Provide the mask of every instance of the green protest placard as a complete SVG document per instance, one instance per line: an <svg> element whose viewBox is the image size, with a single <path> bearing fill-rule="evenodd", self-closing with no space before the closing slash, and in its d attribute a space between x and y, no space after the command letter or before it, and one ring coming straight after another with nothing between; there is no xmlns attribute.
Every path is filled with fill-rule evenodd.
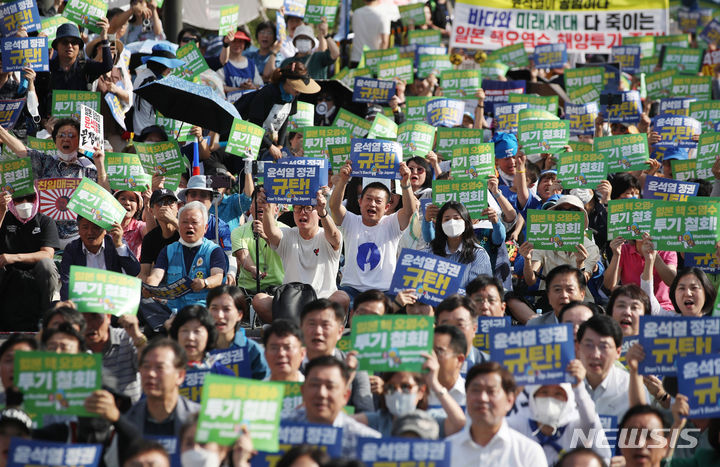
<svg viewBox="0 0 720 467"><path fill-rule="evenodd" d="M91 31L99 34L102 30L96 25L99 20L106 17L108 8L107 2L103 0L68 0L62 13L63 16L80 26L85 27Z"/></svg>
<svg viewBox="0 0 720 467"><path fill-rule="evenodd" d="M343 128L348 128L351 132L350 134L352 138L362 138L366 137L372 123L369 121L343 108L341 108L336 115L333 126Z"/></svg>
<svg viewBox="0 0 720 467"><path fill-rule="evenodd" d="M583 240L585 225L584 213L573 211L539 210L527 210L527 241L532 243L534 250L576 251L576 245L583 244Z"/></svg>
<svg viewBox="0 0 720 467"><path fill-rule="evenodd" d="M85 400L92 392L101 388L102 380L102 355L98 353L63 354L51 352L29 351L15 351L14 356L13 384L23 393L23 408L27 413L62 415L74 415L86 417L96 417L97 415L86 411L84 407Z"/></svg>
<svg viewBox="0 0 720 467"><path fill-rule="evenodd" d="M709 101L712 97L712 76L698 76L678 75L680 74L673 76L672 80L671 95L675 97L682 97L695 98L699 100L704 100Z"/></svg>
<svg viewBox="0 0 720 467"><path fill-rule="evenodd" d="M699 161L706 161L709 163L714 163L716 157L720 152L720 132L711 132L709 133L702 133L699 139L696 158Z"/></svg>
<svg viewBox="0 0 720 467"><path fill-rule="evenodd" d="M288 125L291 130L295 130L307 127L310 127L314 125L314 119L315 105L307 102L297 101L297 111L295 114L288 117Z"/></svg>
<svg viewBox="0 0 720 467"><path fill-rule="evenodd" d="M27 156L26 158L9 160L0 163L0 191L4 191L14 197L21 196L34 193L34 183L32 167L32 160Z"/></svg>
<svg viewBox="0 0 720 467"><path fill-rule="evenodd" d="M398 48L390 48L392 49L364 50L365 66L372 70L373 73L377 74L379 63L386 62L392 62L398 60L400 57ZM356 70L353 77L359 77Z"/></svg>
<svg viewBox="0 0 720 467"><path fill-rule="evenodd" d="M432 317L414 315L386 315L384 316L357 316L352 319L351 334L352 349L358 352L359 369L367 371L402 371L421 372L426 359L420 354L432 352L434 329L434 321Z"/></svg>
<svg viewBox="0 0 720 467"><path fill-rule="evenodd" d="M65 118L74 118L79 120L80 112L80 105L84 105L98 112L100 111L100 102L101 96L100 92L64 90L52 90L52 107L51 114L58 119Z"/></svg>
<svg viewBox="0 0 720 467"><path fill-rule="evenodd" d="M209 373L205 377L202 393L203 395L195 440L201 443L214 442L224 446L233 445L241 432L241 428L244 424L250 433L254 450L276 452L279 448L278 438L279 424L285 388L283 383L259 381Z"/></svg>
<svg viewBox="0 0 720 467"><path fill-rule="evenodd" d="M331 166L333 173L337 173L340 169L350 157L351 148L351 144L342 144L338 145L328 145L328 156L331 162Z"/></svg>
<svg viewBox="0 0 720 467"><path fill-rule="evenodd" d="M441 73L440 79L443 93L443 97L462 99L474 97L477 92L482 86L482 74L480 70L446 70Z"/></svg>
<svg viewBox="0 0 720 467"><path fill-rule="evenodd" d="M163 142L145 143L136 142L135 147L141 163L147 174L154 175L159 175L180 174L186 170L187 158L181 153L177 141L161 141Z"/></svg>
<svg viewBox="0 0 720 467"><path fill-rule="evenodd" d="M640 46L641 50L641 57L645 58L652 57L655 53L655 36L628 36L622 38L622 45L636 45Z"/></svg>
<svg viewBox="0 0 720 467"><path fill-rule="evenodd" d="M483 76L489 79L497 79L505 77L509 69L507 65L501 62L497 61L491 61L487 60L480 65L479 70Z"/></svg>
<svg viewBox="0 0 720 467"><path fill-rule="evenodd" d="M523 43L517 43L494 51L488 56L488 60L501 62L507 65L511 68L524 68L529 67L529 60Z"/></svg>
<svg viewBox="0 0 720 467"><path fill-rule="evenodd" d="M406 117L407 121L413 121L424 122L426 118L426 104L434 97L414 96L406 96Z"/></svg>
<svg viewBox="0 0 720 467"><path fill-rule="evenodd" d="M222 37L226 36L230 32L235 32L238 24L239 5L228 5L220 8L219 21L218 36Z"/></svg>
<svg viewBox="0 0 720 467"><path fill-rule="evenodd" d="M404 156L406 160L414 156L425 157L430 151L433 145L436 131L437 128L422 122L417 122L407 121L398 127L397 141L402 145Z"/></svg>
<svg viewBox="0 0 720 467"><path fill-rule="evenodd" d="M136 315L141 297L141 279L120 273L87 267L72 265L70 269L69 288L69 299L73 301L81 313L92 313L111 314L115 316L121 316L127 314Z"/></svg>
<svg viewBox="0 0 720 467"><path fill-rule="evenodd" d="M527 103L530 108L535 108L545 110L555 115L557 114L559 106L559 96L542 96L531 94L525 94L511 93L508 97L508 103Z"/></svg>
<svg viewBox="0 0 720 467"><path fill-rule="evenodd" d="M87 178L83 178L79 185L75 190L67 204L67 209L91 221L105 230L109 230L113 224L121 222L127 212L123 206L107 191L98 184Z"/></svg>
<svg viewBox="0 0 720 467"><path fill-rule="evenodd" d="M235 117L231 130L226 149L226 151L237 156L245 158L257 158L260 146L265 133L265 129L259 126Z"/></svg>
<svg viewBox="0 0 720 467"><path fill-rule="evenodd" d="M589 152L593 151L593 144L589 142L581 141L569 141L569 144L573 152Z"/></svg>
<svg viewBox="0 0 720 467"><path fill-rule="evenodd" d="M408 84L412 83L414 78L413 64L413 60L409 58L405 59L400 59L390 62L383 62L378 64L378 79L387 80L399 79L404 81Z"/></svg>
<svg viewBox="0 0 720 467"><path fill-rule="evenodd" d="M152 176L146 173L137 154L131 154L107 152L105 155L105 162L107 169L108 180L111 188L114 190L124 190L144 192L151 187L152 181Z"/></svg>
<svg viewBox="0 0 720 467"><path fill-rule="evenodd" d="M473 179L465 178L464 179L446 180L433 180L432 185L433 203L440 206L449 201L455 201L464 204L468 211L472 219L483 219L482 211L487 208L487 189L485 181L478 178Z"/></svg>
<svg viewBox="0 0 720 467"><path fill-rule="evenodd" d="M415 3L413 4L402 5L398 7L403 24L407 25L411 24L417 26L421 26L426 24L426 18L424 9L425 5L424 3Z"/></svg>
<svg viewBox="0 0 720 467"><path fill-rule="evenodd" d="M0 161L13 161L17 159L17 157L12 151L9 147L8 145L2 145L2 149L0 152Z"/></svg>
<svg viewBox="0 0 720 467"><path fill-rule="evenodd" d="M351 137L350 134L350 129L338 127L312 127L303 129L303 148L305 157L328 157L328 147L331 145L343 145L350 144Z"/></svg>
<svg viewBox="0 0 720 467"><path fill-rule="evenodd" d="M295 409L301 406L303 402L301 390L302 382L287 382L283 381L285 388L282 403L282 419L291 415ZM349 336L346 337L349 344ZM344 352L350 351L348 350Z"/></svg>
<svg viewBox="0 0 720 467"><path fill-rule="evenodd" d="M431 54L427 55L421 55L419 59L418 68L418 77L425 78L432 74L439 77L443 71L452 69L452 64L449 60L449 56L446 54L442 55L436 54Z"/></svg>
<svg viewBox="0 0 720 467"><path fill-rule="evenodd" d="M658 71L658 57L649 57L645 58L641 58L640 62L640 66L639 73L643 73L648 74L653 73Z"/></svg>
<svg viewBox="0 0 720 467"><path fill-rule="evenodd" d="M442 45L442 39L440 31L430 29L424 30L417 29L417 30L408 31L407 37L408 39L408 44L413 45Z"/></svg>
<svg viewBox="0 0 720 467"><path fill-rule="evenodd" d="M518 141L522 146L525 154L536 154L547 153L556 154L564 150L564 146L568 144L570 132L569 127L569 122L565 120L538 120L534 121L528 120L518 122Z"/></svg>
<svg viewBox="0 0 720 467"><path fill-rule="evenodd" d="M568 96L573 104L587 104L593 102L598 102L600 98L600 93L596 87L592 85L588 84L574 89L570 92L568 92Z"/></svg>
<svg viewBox="0 0 720 467"><path fill-rule="evenodd" d="M495 176L494 143L481 143L483 144L459 145L454 146L452 150L451 169L451 175L453 179L475 178L480 177L485 179L489 176Z"/></svg>
<svg viewBox="0 0 720 467"><path fill-rule="evenodd" d="M185 74L189 75L190 78L200 75L201 73L210 69L206 61L197 45L192 41L177 49L176 53L176 57L185 62L185 66L176 68L172 74L186 78Z"/></svg>
<svg viewBox="0 0 720 467"><path fill-rule="evenodd" d="M720 212L718 208L719 198L699 198L691 197L686 201L674 201L652 200L653 206L652 224L650 230L650 235L655 243L656 250L663 251L710 253L715 253L715 245L720 238Z"/></svg>
<svg viewBox="0 0 720 467"><path fill-rule="evenodd" d="M304 21L309 24L318 24L322 22L322 18L326 18L328 23L328 28L333 28L336 20L338 5L338 0L308 0L306 6Z"/></svg>
<svg viewBox="0 0 720 467"><path fill-rule="evenodd" d="M548 120L559 120L559 117L556 116L545 110L534 108L527 108L525 109L520 109L518 113L518 121L525 121Z"/></svg>
<svg viewBox="0 0 720 467"><path fill-rule="evenodd" d="M448 159L451 155L452 147L458 144L479 144L484 142L483 129L465 128L454 128L438 127L436 140L435 151Z"/></svg>
<svg viewBox="0 0 720 467"><path fill-rule="evenodd" d="M648 74L645 77L645 84L647 96L648 97L653 100L657 100L669 97L672 89L672 82L673 78L677 72L674 70L667 70Z"/></svg>
<svg viewBox="0 0 720 467"><path fill-rule="evenodd" d="M398 125L391 119L381 114L377 114L371 125L367 138L372 139L384 139L395 140L397 137Z"/></svg>
<svg viewBox="0 0 720 467"><path fill-rule="evenodd" d="M595 189L599 183L607 178L607 163L603 154L592 152L572 152L560 154L559 156L557 172L558 178L562 183L563 189L584 188L588 188Z"/></svg>
<svg viewBox="0 0 720 467"><path fill-rule="evenodd" d="M642 239L642 233L649 233L651 225L653 205L653 200L623 199L610 200L607 209L608 213L607 230L608 239L613 239L618 237L622 237L626 239Z"/></svg>
<svg viewBox="0 0 720 467"><path fill-rule="evenodd" d="M192 125L181 121L165 117L161 113L156 111L155 124L164 129L169 138L175 139L179 142L187 142L195 140L195 136L191 134Z"/></svg>
<svg viewBox="0 0 720 467"><path fill-rule="evenodd" d="M608 173L624 172L628 171L643 170L647 167L647 161L649 157L647 138L647 134L641 133L637 134L615 135L595 138L593 143L594 151L603 154L607 161L607 167Z"/></svg>
<svg viewBox="0 0 720 467"><path fill-rule="evenodd" d="M661 51L663 46L670 47L676 47L685 49L689 49L689 40L687 34L676 34L674 35L656 36L654 41L655 45L655 54L659 55Z"/></svg>
<svg viewBox="0 0 720 467"><path fill-rule="evenodd" d="M697 178L711 181L715 178L712 172L712 166L714 165L714 161L702 161L695 159L691 159L689 160L671 160L671 165L672 177L677 180L684 181Z"/></svg>
<svg viewBox="0 0 720 467"><path fill-rule="evenodd" d="M37 150L42 152L49 153L55 152L57 149L53 140L51 139L42 139L30 136L28 136L27 143L28 148Z"/></svg>
<svg viewBox="0 0 720 467"><path fill-rule="evenodd" d="M572 95L577 96L583 94L587 94L587 92L579 93L578 90L589 85L596 90L598 95L603 90L604 84L604 67L584 67L582 68L574 68L565 70L564 76L566 89L568 96L572 98L574 103L583 104L591 101L577 101Z"/></svg>
<svg viewBox="0 0 720 467"><path fill-rule="evenodd" d="M670 70L675 70L681 73L690 74L696 74L700 71L704 50L700 49L693 49L685 47L666 47L662 56L661 70L665 71Z"/></svg>
<svg viewBox="0 0 720 467"><path fill-rule="evenodd" d="M695 101L690 103L689 114L688 116L701 122L702 126L703 134L714 131L716 123L720 122L720 101L716 100L705 100L703 101Z"/></svg>
<svg viewBox="0 0 720 467"><path fill-rule="evenodd" d="M42 19L40 28L41 32L45 34L46 37L48 37L48 47L52 49L52 42L55 40L57 28L62 24L72 22L63 16L57 15Z"/></svg>

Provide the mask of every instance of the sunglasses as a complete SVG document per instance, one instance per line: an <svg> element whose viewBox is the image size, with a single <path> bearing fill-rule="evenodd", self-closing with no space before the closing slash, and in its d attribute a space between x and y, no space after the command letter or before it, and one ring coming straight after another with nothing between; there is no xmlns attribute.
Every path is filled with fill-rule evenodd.
<svg viewBox="0 0 720 467"><path fill-rule="evenodd" d="M198 38L196 37L191 37L187 36L189 37L183 37L181 40L181 42L193 42L197 43L198 42Z"/></svg>
<svg viewBox="0 0 720 467"><path fill-rule="evenodd" d="M159 200L157 200L154 204L153 202L153 206L171 206L175 204L176 202L174 199L170 198L163 198Z"/></svg>

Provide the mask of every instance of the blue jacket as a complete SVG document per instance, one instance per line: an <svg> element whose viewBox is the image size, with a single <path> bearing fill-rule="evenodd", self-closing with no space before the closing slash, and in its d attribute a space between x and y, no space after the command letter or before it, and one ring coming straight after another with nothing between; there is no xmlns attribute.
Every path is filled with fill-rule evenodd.
<svg viewBox="0 0 720 467"><path fill-rule="evenodd" d="M203 241L192 262L192 266L190 270L186 270L182 244L175 242L167 246L166 249L168 260L168 268L166 272L166 279L167 283L172 283L183 278L188 277L192 279L210 277L210 270L211 254L213 250L220 247L204 237ZM174 299L168 301L168 307L179 310L188 305L197 304L205 305L207 291L203 290L199 292L191 292L181 297Z"/></svg>
<svg viewBox="0 0 720 467"><path fill-rule="evenodd" d="M266 361L262 347L255 341L246 337L244 329L240 328L236 331L235 337L229 348L231 349L240 348L247 345L247 354L250 360L250 367L252 374L252 378L258 380L262 380L270 374L269 366Z"/></svg>

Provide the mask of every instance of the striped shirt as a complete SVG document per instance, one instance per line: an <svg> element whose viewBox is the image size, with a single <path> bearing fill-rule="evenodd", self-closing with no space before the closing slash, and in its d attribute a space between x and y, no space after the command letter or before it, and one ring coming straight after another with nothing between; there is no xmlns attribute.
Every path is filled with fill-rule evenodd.
<svg viewBox="0 0 720 467"><path fill-rule="evenodd" d="M140 398L141 394L140 376L138 366L138 354L131 338L124 329L110 327L110 338L108 344L103 352L103 380L107 384L111 378L114 382L108 385L112 387L118 392L131 398L133 403L137 402Z"/></svg>

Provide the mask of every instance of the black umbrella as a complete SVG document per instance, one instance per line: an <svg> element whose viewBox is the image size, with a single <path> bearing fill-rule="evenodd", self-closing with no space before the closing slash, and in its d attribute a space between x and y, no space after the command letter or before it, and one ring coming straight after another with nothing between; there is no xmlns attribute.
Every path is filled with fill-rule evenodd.
<svg viewBox="0 0 720 467"><path fill-rule="evenodd" d="M134 90L136 94L148 101L157 111L161 112L163 116L215 131L221 134L229 134L231 129L234 118L241 118L236 108L224 99L208 86L195 83L173 76L168 76L159 80L149 83Z"/></svg>

